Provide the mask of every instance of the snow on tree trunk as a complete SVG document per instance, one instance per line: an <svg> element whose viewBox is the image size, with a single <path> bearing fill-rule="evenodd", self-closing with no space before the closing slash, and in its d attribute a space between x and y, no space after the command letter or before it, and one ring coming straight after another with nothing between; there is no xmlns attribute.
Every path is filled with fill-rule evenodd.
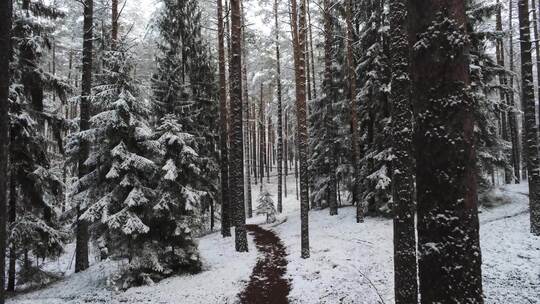
<svg viewBox="0 0 540 304"><path fill-rule="evenodd" d="M526 141L524 143L524 147L527 151L527 165L529 189L531 232L535 235L540 235L540 163L538 147L538 130L536 122L536 116L534 94L533 66L531 53L532 49L530 30L529 11L528 0L519 0L518 5L518 10L520 29L521 67L522 104L525 117L524 120L524 128Z"/></svg>
<svg viewBox="0 0 540 304"><path fill-rule="evenodd" d="M93 0L84 0L83 25L83 42L82 75L81 84L82 88L80 104L80 131L82 132L89 129L90 107L90 99L92 84L92 63L93 41ZM88 224L78 218L84 213L86 206L79 206L77 208L76 245L75 272L79 272L87 269L89 265L88 256L88 243L89 239ZM88 169L85 164L89 154L89 144L83 140L80 144L79 164L78 166L79 170L78 175L81 178L88 174Z"/></svg>
<svg viewBox="0 0 540 304"><path fill-rule="evenodd" d="M468 51L470 43L466 28L465 0L441 1L410 0L409 5L409 42L412 49L411 73L413 104L415 123L416 169L417 182L419 274L420 297L422 303L482 303L481 251L479 244L479 225L477 205L477 191L474 142L473 100L470 94L469 58Z"/></svg>
<svg viewBox="0 0 540 304"><path fill-rule="evenodd" d="M221 152L220 156L221 182L221 232L223 237L227 237L231 236L230 227L230 220L229 216L230 212L229 179L229 168L228 145L228 120L226 82L224 39L223 10L222 0L217 0L218 28L218 45L219 83L220 113L220 146Z"/></svg>
<svg viewBox="0 0 540 304"><path fill-rule="evenodd" d="M12 1L3 1L0 5L0 304L3 304L5 300L4 288L5 280L5 268L6 238L7 206L8 162L9 124L9 93L10 77L9 66L11 50L12 5Z"/></svg>
<svg viewBox="0 0 540 304"><path fill-rule="evenodd" d="M283 141L283 132L282 95L281 72L280 53L280 49L278 13L278 0L275 0L274 7L275 31L276 56L277 90L277 138L278 142L277 161L278 187L278 196L277 209L279 213L282 213L283 181L283 148L284 150Z"/></svg>
<svg viewBox="0 0 540 304"><path fill-rule="evenodd" d="M393 184L393 207L394 219L393 223L394 237L394 287L396 304L418 303L417 266L414 192L412 149L412 135L413 131L410 94L409 61L409 50L407 32L407 0L396 0L390 2L390 9L389 14L391 47L392 51L391 60L392 71L391 90L392 114L392 146L394 157L392 162L393 170L392 178Z"/></svg>
<svg viewBox="0 0 540 304"><path fill-rule="evenodd" d="M231 12L231 48L230 71L230 89L231 111L231 125L232 137L230 153L230 183L232 196L233 212L235 228L235 245L238 252L248 252L247 236L245 226L244 182L243 139L243 124L242 117L243 113L242 94L242 80L241 39L241 19L240 0L230 0Z"/></svg>

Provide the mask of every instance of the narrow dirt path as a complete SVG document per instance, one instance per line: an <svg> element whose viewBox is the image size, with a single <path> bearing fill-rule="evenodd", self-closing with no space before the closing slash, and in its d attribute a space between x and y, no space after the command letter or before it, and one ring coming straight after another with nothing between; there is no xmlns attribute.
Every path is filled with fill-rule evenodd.
<svg viewBox="0 0 540 304"><path fill-rule="evenodd" d="M258 261L254 268L247 287L244 291L240 293L239 297L242 304L285 304L289 303L287 298L290 291L290 282L284 278L287 269L286 251L284 246L279 238L274 232L267 230L255 225L246 225L247 230L253 235L257 248L263 255Z"/></svg>

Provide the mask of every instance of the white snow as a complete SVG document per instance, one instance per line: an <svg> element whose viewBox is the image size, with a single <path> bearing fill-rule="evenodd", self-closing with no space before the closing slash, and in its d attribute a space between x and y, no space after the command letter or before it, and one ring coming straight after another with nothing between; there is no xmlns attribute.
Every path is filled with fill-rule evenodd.
<svg viewBox="0 0 540 304"><path fill-rule="evenodd" d="M292 289L289 298L291 303L306 304L367 303L394 303L393 278L392 220L380 218L367 218L364 223L355 224L355 207L339 208L339 215L330 217L327 210L310 212L310 233L311 257L305 260L300 258L300 227L299 204L295 196L294 176L288 176L288 196L283 200L284 214L279 217L278 224L264 227L277 231L288 251L287 277L291 280ZM200 274L175 277L163 281L153 286L134 288L124 293L107 290L105 279L119 267L115 262L98 263L84 273L70 275L63 280L42 290L20 295L7 302L12 304L109 303L180 303L184 304L235 303L237 295L245 286L256 260L257 255L253 240L249 238L250 253L242 254L234 252L234 238L223 239L218 232L200 239L200 248L206 269ZM531 236L529 229L527 183L502 187L490 193L489 200L496 202L492 207L482 207L480 217L483 266L483 280L486 303L540 303L540 238ZM265 223L265 216L258 216L248 220L248 223ZM274 180L267 188L275 197L277 187ZM253 203L259 194L259 186L253 185Z"/></svg>

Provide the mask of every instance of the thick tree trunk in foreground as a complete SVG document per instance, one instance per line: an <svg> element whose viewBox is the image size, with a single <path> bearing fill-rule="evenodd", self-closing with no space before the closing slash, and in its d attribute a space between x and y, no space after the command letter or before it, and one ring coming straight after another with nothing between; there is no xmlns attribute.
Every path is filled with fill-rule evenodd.
<svg viewBox="0 0 540 304"><path fill-rule="evenodd" d="M88 130L89 126L90 110L90 99L92 84L92 61L93 39L93 0L84 0L84 7L83 34L83 56L82 61L83 63L81 84L82 88L80 104L80 132ZM88 243L89 239L88 224L78 218L76 230L76 247L75 272L83 271L89 267L88 254ZM80 151L78 168L79 168L78 176L82 179L88 172L88 168L84 165L89 153L89 143L82 141L80 144ZM80 217L84 211L85 206L77 206L77 216Z"/></svg>
<svg viewBox="0 0 540 304"><path fill-rule="evenodd" d="M242 54L241 19L240 0L230 0L231 12L231 45L230 74L231 125L232 139L230 150L230 183L232 195L232 203L234 207L235 240L236 250L239 252L248 252L247 236L245 226L244 184L243 138L243 121L242 117L243 113L242 92Z"/></svg>
<svg viewBox="0 0 540 304"><path fill-rule="evenodd" d="M309 202L309 176L307 160L307 147L308 137L307 124L306 85L305 62L306 24L306 5L305 0L300 0L300 11L298 9L296 0L291 0L293 43L295 68L296 90L297 123L299 164L300 184L301 223L301 258L309 258L310 254L309 243L309 226L308 222Z"/></svg>
<svg viewBox="0 0 540 304"><path fill-rule="evenodd" d="M394 287L396 304L418 303L416 243L414 191L412 148L412 119L410 93L409 62L409 50L407 32L407 0L395 0L390 2L390 8L389 17L390 21L391 57L392 74L391 87L392 117L392 147L395 157L392 162L393 176L392 175L393 187L394 216L393 225L394 235L393 239L394 245Z"/></svg>
<svg viewBox="0 0 540 304"><path fill-rule="evenodd" d="M524 147L527 151L527 165L529 189L531 234L540 235L540 163L538 147L538 142L534 95L533 78L533 66L531 53L532 47L530 33L529 11L528 0L519 0L518 5L518 9L520 29L521 67L522 89L522 104L525 117L524 122L524 128L526 141L524 143Z"/></svg>
<svg viewBox="0 0 540 304"><path fill-rule="evenodd" d="M420 297L422 303L482 303L481 251L479 244L479 223L478 219L474 138L473 102L468 89L470 81L469 70L468 37L466 31L465 0L409 0L409 43L413 50L411 66L411 76L413 91L413 106L416 124L415 133L417 189L418 213L418 237ZM454 35L452 40L446 39L449 35Z"/></svg>
<svg viewBox="0 0 540 304"><path fill-rule="evenodd" d="M276 60L277 86L277 98L278 106L277 113L277 124L278 122L277 131L278 142L277 161L278 186L278 190L277 211L282 214L282 201L283 193L282 195L283 179L283 128L282 105L282 95L281 74L280 57L279 32L278 11L278 7L279 1L275 0L274 7L275 28Z"/></svg>
<svg viewBox="0 0 540 304"><path fill-rule="evenodd" d="M8 213L7 206L8 163L9 124L9 90L10 76L9 65L11 50L12 5L12 0L5 0L0 3L0 304L3 304L5 300L5 294L4 290L5 282L5 259L7 235L6 234L6 226Z"/></svg>
<svg viewBox="0 0 540 304"><path fill-rule="evenodd" d="M221 152L220 157L221 181L221 232L223 237L227 237L231 236L230 227L230 217L229 219L230 209L229 182L228 144L228 120L226 82L225 60L224 37L223 10L222 0L217 0L218 28L218 49L219 71L219 88L220 108L220 148Z"/></svg>

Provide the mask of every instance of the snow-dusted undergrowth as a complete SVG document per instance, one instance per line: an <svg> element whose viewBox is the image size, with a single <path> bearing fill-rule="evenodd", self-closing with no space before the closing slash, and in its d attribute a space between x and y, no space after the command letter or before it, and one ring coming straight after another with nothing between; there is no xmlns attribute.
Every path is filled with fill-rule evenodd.
<svg viewBox="0 0 540 304"><path fill-rule="evenodd" d="M364 303L393 303L392 220L369 217L364 224L355 224L355 208L348 207L340 208L338 216L330 217L327 210L310 212L311 259L300 259L300 239L299 204L294 195L294 180L289 177L288 196L284 200L284 215L279 217L277 226L267 228L275 230L287 248L289 263L286 276L291 280L292 288L289 298L291 303L307 304ZM217 304L234 303L237 295L245 286L256 260L257 254L251 236L249 254L239 254L234 251L233 238L224 239L217 233L200 239L200 250L205 262L205 271L200 274L170 278L153 286L134 288L124 293L109 291L105 288L105 278L118 267L111 262L97 264L84 273L71 275L45 289L22 295L10 300L8 304L113 303L148 303ZM540 303L540 238L532 236L529 231L527 184L502 187L492 195L499 201L496 207L481 208L481 241L483 260L484 291L487 303ZM264 223L264 215L249 220L248 223ZM267 187L271 193L277 193L273 182ZM253 197L258 197L258 187L254 186Z"/></svg>

